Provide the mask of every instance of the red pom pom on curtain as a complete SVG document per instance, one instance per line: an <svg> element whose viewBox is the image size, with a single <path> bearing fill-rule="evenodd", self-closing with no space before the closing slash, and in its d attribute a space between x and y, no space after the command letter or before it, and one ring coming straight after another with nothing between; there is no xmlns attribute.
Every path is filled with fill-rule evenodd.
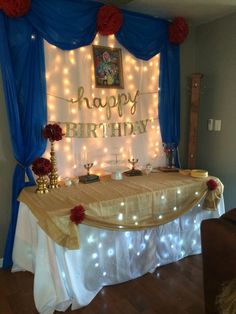
<svg viewBox="0 0 236 314"><path fill-rule="evenodd" d="M31 0L0 0L0 9L2 9L7 16L12 17L18 17L23 16L27 14L31 6Z"/></svg>
<svg viewBox="0 0 236 314"><path fill-rule="evenodd" d="M174 44L181 44L186 38L189 32L189 30L188 25L183 17L175 17L170 25L169 24L168 33L169 41Z"/></svg>
<svg viewBox="0 0 236 314"><path fill-rule="evenodd" d="M100 34L105 36L110 35L117 33L122 25L123 21L123 15L121 11L121 10L114 6L110 5L105 5L99 8L97 15L97 30Z"/></svg>

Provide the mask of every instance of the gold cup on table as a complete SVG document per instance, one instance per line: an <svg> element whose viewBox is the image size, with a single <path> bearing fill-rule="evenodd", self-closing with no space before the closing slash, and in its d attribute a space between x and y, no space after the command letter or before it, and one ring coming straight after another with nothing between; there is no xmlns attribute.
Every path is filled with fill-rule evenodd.
<svg viewBox="0 0 236 314"><path fill-rule="evenodd" d="M132 170L135 170L135 164L138 163L138 159L137 159L131 158L133 159L128 159L128 161L132 166Z"/></svg>

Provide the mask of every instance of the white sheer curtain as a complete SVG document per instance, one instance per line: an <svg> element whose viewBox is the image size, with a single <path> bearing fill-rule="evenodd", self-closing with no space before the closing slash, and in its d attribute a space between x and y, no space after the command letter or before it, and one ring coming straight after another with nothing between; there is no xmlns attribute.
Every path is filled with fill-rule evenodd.
<svg viewBox="0 0 236 314"><path fill-rule="evenodd" d="M101 137L102 136L87 138L66 137L61 141L56 143L57 163L59 174L64 177L72 177L85 172L83 165L86 162L94 162L93 172L99 174L106 173L109 169L110 161L117 159L123 162L123 166L128 166L128 158L133 157L139 159L139 167L144 167L148 162L154 166L163 165L164 161L160 136L160 131L158 117L158 90L159 68L159 54L147 62L135 58L117 42L114 36L110 36L106 37L97 35L93 43L95 45L113 47L122 49L124 89L100 88L95 87L92 45L69 51L63 51L45 42L45 51L47 86L48 100L48 116L49 122L93 123L97 124L104 123L117 123L132 122L149 119L147 126L146 133L127 136ZM138 89L140 93L137 99L137 108L134 116L130 113L132 103L128 103L124 109L124 113L122 117L118 116L117 108L111 108L111 118L108 120L106 116L105 108L99 108L89 109L83 104L81 110L78 112L78 103L69 102L69 100L78 98L78 89L82 85L84 89L84 97L87 97L91 103L94 97L100 97L104 103L109 96L117 96L122 93L129 94L133 99ZM49 158L49 147L46 154Z"/></svg>

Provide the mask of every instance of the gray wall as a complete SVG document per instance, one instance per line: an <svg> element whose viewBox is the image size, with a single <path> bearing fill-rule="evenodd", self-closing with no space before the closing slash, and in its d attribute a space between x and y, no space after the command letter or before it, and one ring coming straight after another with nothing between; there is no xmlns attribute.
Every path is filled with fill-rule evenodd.
<svg viewBox="0 0 236 314"><path fill-rule="evenodd" d="M15 163L12 155L12 151L9 133L9 129L7 119L3 94L2 88L1 71L0 74L0 257L2 257L8 228L10 219L11 197L11 183L14 165Z"/></svg>
<svg viewBox="0 0 236 314"><path fill-rule="evenodd" d="M200 26L196 29L196 68L197 72L203 73L205 86L202 93L199 118L198 145L197 167L207 169L209 173L220 178L225 186L225 190L224 194L226 210L236 207L236 13L208 24ZM209 118L222 120L222 127L220 132L213 131L211 132L207 130L207 120Z"/></svg>

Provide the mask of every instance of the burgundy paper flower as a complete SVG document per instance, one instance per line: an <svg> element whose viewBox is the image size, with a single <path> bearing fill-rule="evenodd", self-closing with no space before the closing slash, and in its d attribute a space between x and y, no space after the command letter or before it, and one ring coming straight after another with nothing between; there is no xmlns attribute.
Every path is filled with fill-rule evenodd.
<svg viewBox="0 0 236 314"><path fill-rule="evenodd" d="M43 134L44 138L49 139L51 141L57 141L61 140L63 135L61 127L57 124L47 124L43 130Z"/></svg>
<svg viewBox="0 0 236 314"><path fill-rule="evenodd" d="M117 33L119 30L123 22L123 15L121 11L121 10L114 6L110 5L105 5L101 7L100 7L97 14L97 30L100 34L105 36Z"/></svg>
<svg viewBox="0 0 236 314"><path fill-rule="evenodd" d="M79 206L75 206L72 210L71 208L70 220L76 224L78 225L79 224L84 220L85 216L85 210L83 206L81 205L77 205Z"/></svg>
<svg viewBox="0 0 236 314"><path fill-rule="evenodd" d="M32 164L32 170L35 174L39 176L43 176L48 175L51 171L51 164L50 160L42 157L40 158L35 159L33 163Z"/></svg>
<svg viewBox="0 0 236 314"><path fill-rule="evenodd" d="M174 44L181 44L186 38L189 32L189 30L188 25L183 17L175 17L172 22L173 23L170 23L168 30L169 41Z"/></svg>
<svg viewBox="0 0 236 314"><path fill-rule="evenodd" d="M213 179L211 179L207 181L208 190L213 191L214 189L215 191L218 186L218 183Z"/></svg>
<svg viewBox="0 0 236 314"><path fill-rule="evenodd" d="M0 0L0 7L4 12L7 16L12 17L18 17L23 16L27 14L31 6L31 0Z"/></svg>

